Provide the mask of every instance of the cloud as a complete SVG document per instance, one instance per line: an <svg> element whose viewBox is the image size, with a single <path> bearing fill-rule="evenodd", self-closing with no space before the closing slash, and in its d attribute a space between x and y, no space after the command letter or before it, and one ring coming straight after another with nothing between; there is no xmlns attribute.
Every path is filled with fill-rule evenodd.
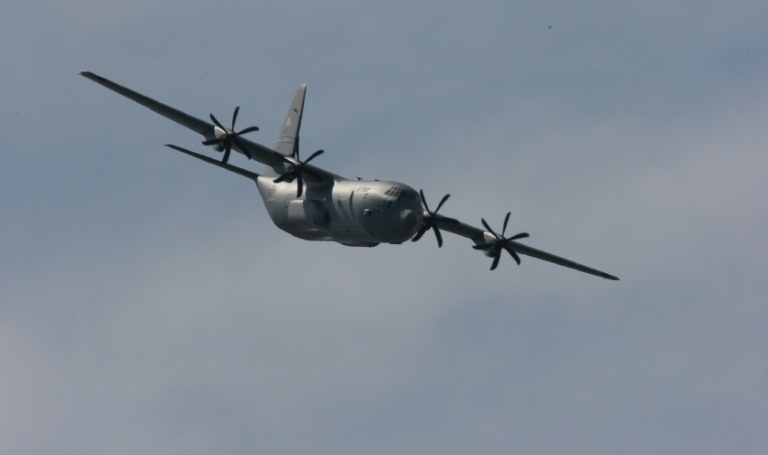
<svg viewBox="0 0 768 455"><path fill-rule="evenodd" d="M236 3L108 7L81 2L50 15L31 4L1 19L0 36L19 45L2 50L7 66L1 92L4 155L0 158L0 358L6 367L0 378L0 446L4 453L211 453L379 453L618 452L753 452L764 445L766 378L762 266L767 221L764 114L761 12L750 5L584 5L503 3L357 6L348 2L263 5ZM414 244L361 249L296 240L272 226L251 184L162 148L167 141L201 150L197 136L77 76L86 67L201 117L242 105L241 122L262 126L257 140L270 145L297 83L310 83L302 145L329 150L320 164L343 175L399 180L425 190L431 201L451 192L445 213L475 224L483 217L496 226L511 209L511 229L532 233L529 244L620 275L622 282L611 283L524 257L520 268L507 259L497 271L463 239L449 236L439 251L430 237Z"/></svg>

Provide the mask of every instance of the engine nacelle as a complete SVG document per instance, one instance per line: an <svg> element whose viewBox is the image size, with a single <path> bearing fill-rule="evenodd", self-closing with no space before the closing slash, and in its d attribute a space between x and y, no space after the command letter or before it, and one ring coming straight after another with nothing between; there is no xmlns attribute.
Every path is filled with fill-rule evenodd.
<svg viewBox="0 0 768 455"><path fill-rule="evenodd" d="M224 137L229 133L218 126L214 126L213 131L205 135L206 140L202 142L204 143L212 140L219 139ZM210 146L217 152L223 152L225 149L225 145L223 141L218 143Z"/></svg>
<svg viewBox="0 0 768 455"><path fill-rule="evenodd" d="M484 244L491 243L497 240L495 236L489 232L484 232L483 236L482 241L475 243L478 245ZM483 254L490 258L494 257L494 253L492 248L486 248L488 249L482 250Z"/></svg>

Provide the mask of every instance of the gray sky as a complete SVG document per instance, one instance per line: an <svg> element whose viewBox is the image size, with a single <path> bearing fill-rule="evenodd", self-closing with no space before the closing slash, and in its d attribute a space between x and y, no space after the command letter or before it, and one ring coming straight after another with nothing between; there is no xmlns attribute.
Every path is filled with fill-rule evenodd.
<svg viewBox="0 0 768 455"><path fill-rule="evenodd" d="M768 5L762 2L390 2L361 6L361 2L102 2L82 0L51 7L50 2L7 2L0 7L0 126L0 450L3 454L202 453L345 454L558 453L764 453L768 447L768 286L765 277L768 254L768 89ZM303 151L326 149L318 164L343 176L398 180L423 189L433 201L451 192L444 213L475 224L484 216L495 226L512 210L510 230L531 232L529 244L621 276L622 282L610 282L524 257L520 268L506 257L497 271L461 237L448 236L441 251L430 237L416 244L360 249L296 240L272 226L252 183L161 147L168 142L203 151L197 135L77 75L86 68L195 115L225 118L240 104L239 125L261 125L253 140L272 145L297 83L309 84L302 135ZM260 169L237 155L232 163Z"/></svg>

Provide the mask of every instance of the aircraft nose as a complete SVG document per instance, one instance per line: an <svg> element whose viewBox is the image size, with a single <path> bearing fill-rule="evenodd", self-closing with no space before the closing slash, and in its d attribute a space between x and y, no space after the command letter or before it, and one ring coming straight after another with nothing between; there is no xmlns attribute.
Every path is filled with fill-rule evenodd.
<svg viewBox="0 0 768 455"><path fill-rule="evenodd" d="M405 233L412 232L416 227L419 221L418 213L410 209L406 209L401 211L399 217L401 222L400 227L402 232Z"/></svg>

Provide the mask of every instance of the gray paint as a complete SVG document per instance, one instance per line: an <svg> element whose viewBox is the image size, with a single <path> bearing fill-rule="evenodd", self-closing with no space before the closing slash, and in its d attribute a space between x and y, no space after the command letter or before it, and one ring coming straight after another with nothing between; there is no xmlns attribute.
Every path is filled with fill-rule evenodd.
<svg viewBox="0 0 768 455"><path fill-rule="evenodd" d="M235 143L232 149L266 165L265 175L254 178L255 174L226 163L218 163L210 158L174 145L168 146L186 154L255 180L263 201L272 220L279 228L301 239L317 241L333 241L348 246L375 246L381 243L400 244L414 237L420 228L428 229L430 220L437 227L472 240L477 245L503 244L503 250L511 255L522 254L610 280L619 280L615 276L502 237L447 217L427 211L414 189L402 183L365 180L351 181L311 165L305 165L302 179L279 180L274 178L288 173L300 164L298 145L306 91L306 84L301 84L295 94L282 127L275 151L241 137ZM220 137L228 133L218 127L189 115L88 71L84 71L80 74L201 134L206 138ZM223 152L221 145L214 145L214 151ZM491 266L494 270L498 261L498 256ZM484 251L486 255L493 256L490 249Z"/></svg>

